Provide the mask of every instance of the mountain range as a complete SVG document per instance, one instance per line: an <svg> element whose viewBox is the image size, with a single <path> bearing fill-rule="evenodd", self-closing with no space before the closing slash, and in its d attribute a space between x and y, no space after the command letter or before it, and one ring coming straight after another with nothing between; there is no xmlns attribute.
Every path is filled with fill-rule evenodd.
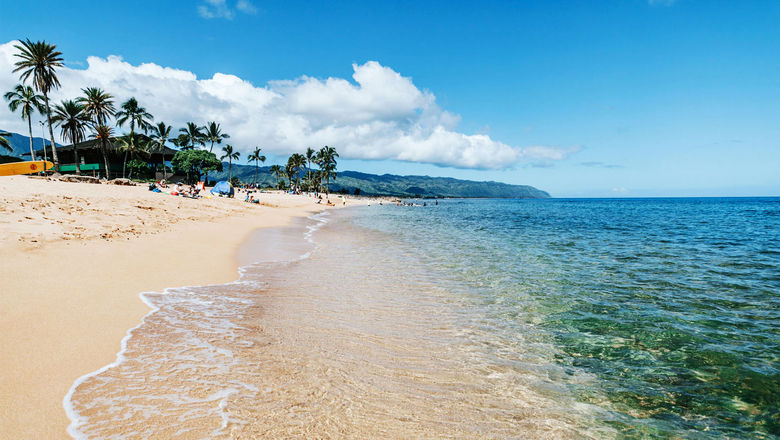
<svg viewBox="0 0 780 440"><path fill-rule="evenodd" d="M13 151L4 150L6 149L0 150L0 154L21 158L25 160L30 160L29 153L29 137L16 133L11 132L11 136L7 138L11 145ZM43 145L43 140L39 137L33 137L33 146L35 150L39 150ZM46 145L50 147L50 142L47 138ZM61 146L58 143L57 146ZM28 154L25 157L24 154Z"/></svg>
<svg viewBox="0 0 780 440"><path fill-rule="evenodd" d="M525 185L515 185L492 181L473 181L442 177L418 176L404 176L388 174L380 175L345 170L337 172L337 179L330 181L330 192L348 191L353 194L357 188L361 194L366 195L407 197L455 198L550 198L547 192ZM232 174L244 182L254 182L255 169L253 165L232 164ZM257 182L263 186L275 186L276 178L270 173L270 167L258 167ZM209 179L223 180L228 178L228 164L223 162L223 172L210 173Z"/></svg>

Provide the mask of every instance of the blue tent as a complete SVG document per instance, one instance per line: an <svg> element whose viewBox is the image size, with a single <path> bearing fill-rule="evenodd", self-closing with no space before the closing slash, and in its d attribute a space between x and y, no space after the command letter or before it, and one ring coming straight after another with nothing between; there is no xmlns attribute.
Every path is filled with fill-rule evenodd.
<svg viewBox="0 0 780 440"><path fill-rule="evenodd" d="M234 189L229 182L225 181L220 181L209 191L213 194L224 195L231 197L233 197L234 193Z"/></svg>

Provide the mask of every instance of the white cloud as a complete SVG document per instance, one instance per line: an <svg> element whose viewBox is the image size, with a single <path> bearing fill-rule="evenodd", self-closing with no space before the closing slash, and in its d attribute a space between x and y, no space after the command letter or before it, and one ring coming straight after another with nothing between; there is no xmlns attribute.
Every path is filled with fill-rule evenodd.
<svg viewBox="0 0 780 440"><path fill-rule="evenodd" d="M179 128L190 120L204 125L207 121L218 121L231 136L230 143L244 152L259 146L267 152L282 155L327 145L335 147L342 158L378 160L389 159L475 169L502 169L521 163L548 165L564 159L580 149L544 146L514 147L481 134L470 135L455 131L461 117L439 109L434 94L417 88L410 79L375 61L353 66L352 81L340 78L319 79L306 76L291 80L274 81L261 88L233 75L217 73L208 79L198 79L194 73L151 63L132 65L115 56L105 58L88 57L86 69L61 68L59 75L63 87L51 93L54 101L79 96L84 87L99 87L114 95L118 104L132 96L159 120ZM12 73L14 42L0 45L0 91L10 90L18 81L18 76ZM12 114L5 104L0 109L0 128L21 133L28 132L18 114Z"/></svg>
<svg viewBox="0 0 780 440"><path fill-rule="evenodd" d="M256 6L249 0L238 0L235 4L235 9L230 7L226 0L203 0L197 7L198 14L202 17L207 19L222 18L232 20L235 16L236 10L246 14L252 15L257 14L258 10Z"/></svg>
<svg viewBox="0 0 780 440"><path fill-rule="evenodd" d="M247 0L239 0L236 4L236 8L240 11L241 11L247 14L257 14L258 10L256 6L249 1Z"/></svg>

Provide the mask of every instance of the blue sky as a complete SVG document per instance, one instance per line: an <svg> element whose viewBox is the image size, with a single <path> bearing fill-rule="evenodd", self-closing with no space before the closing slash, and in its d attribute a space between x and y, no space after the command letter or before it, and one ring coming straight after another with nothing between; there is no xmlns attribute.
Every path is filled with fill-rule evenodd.
<svg viewBox="0 0 780 440"><path fill-rule="evenodd" d="M197 1L78 2L4 2L0 44L19 38L43 39L57 44L71 69L88 69L87 58L117 55L130 67L148 63L194 73L198 79L210 79L217 73L233 75L257 88L270 88L289 98L284 107L303 115L325 128L299 141L327 141L334 128L375 126L365 152L339 143L356 136L346 128L333 137L332 146L358 159L343 159L339 168L381 173L439 175L533 185L559 196L780 195L780 25L780 1L546 1L282 2L201 0ZM356 106L325 113L320 106L341 107L341 85L327 83L328 78L342 79L364 91L368 87L353 77L364 66L365 77L390 82L409 102L388 97L387 112L373 107L364 121L349 121L345 113L367 105L355 94ZM454 136L463 138L464 148L496 155L493 161L468 159L470 153L451 152L439 144ZM396 135L406 139L421 124L426 134L382 152L389 131L375 127L390 122ZM279 147L266 147L278 162L298 137L275 132L264 137L263 147L286 135ZM250 149L251 126L232 126L226 117L225 130L235 130L240 148ZM310 86L334 95L317 103L301 102ZM167 114L150 93L147 106L154 113ZM443 126L447 135L434 142L429 131ZM273 120L282 125L289 118L276 112ZM295 82L279 92L278 81ZM266 105L259 94L257 106Z"/></svg>

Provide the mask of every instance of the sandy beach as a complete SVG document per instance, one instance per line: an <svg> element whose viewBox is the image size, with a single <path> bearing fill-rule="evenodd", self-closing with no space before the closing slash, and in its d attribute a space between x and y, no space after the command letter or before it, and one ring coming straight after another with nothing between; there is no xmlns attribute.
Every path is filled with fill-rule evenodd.
<svg viewBox="0 0 780 440"><path fill-rule="evenodd" d="M196 200L149 192L145 186L134 187L62 182L19 176L0 179L0 293L0 372L0 424L4 438L69 438L65 430L69 422L63 409L63 398L77 378L114 361L122 339L150 310L139 298L139 292L163 290L168 287L228 282L237 278L236 248L257 228L287 225L293 218L326 209L309 197L272 193L260 194L261 205L242 203L243 196L232 199L217 198Z"/></svg>

